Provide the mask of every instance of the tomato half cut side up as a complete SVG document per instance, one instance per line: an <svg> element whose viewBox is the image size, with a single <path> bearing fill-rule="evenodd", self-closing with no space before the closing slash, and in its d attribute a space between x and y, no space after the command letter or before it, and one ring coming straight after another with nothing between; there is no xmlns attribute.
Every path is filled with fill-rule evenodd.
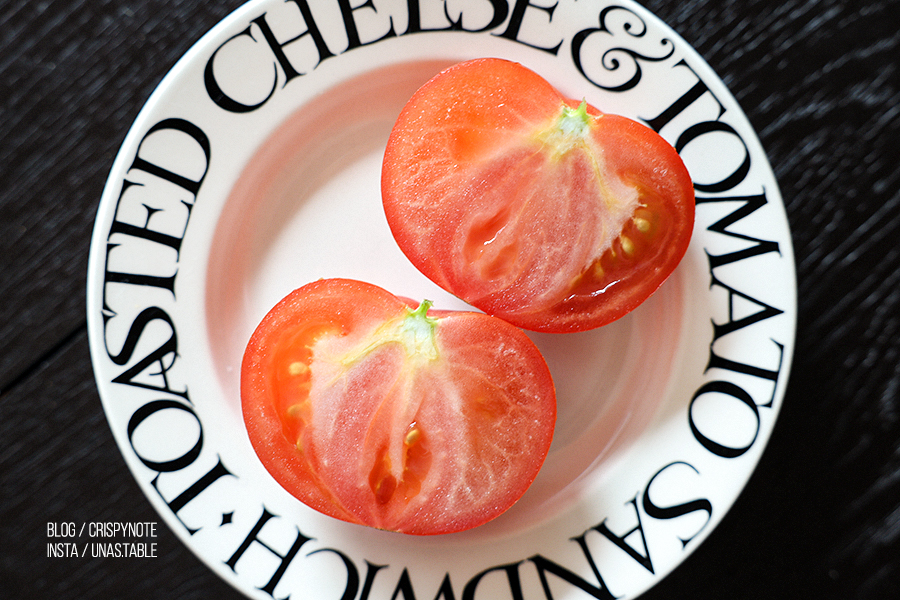
<svg viewBox="0 0 900 600"><path fill-rule="evenodd" d="M284 489L312 508L335 518L381 529L419 535L450 533L476 527L502 514L518 500L534 480L549 450L556 418L556 397L550 372L539 350L522 331L499 319L480 313L430 310L430 301L417 306L372 284L346 279L323 279L298 288L275 306L259 324L246 347L241 374L242 411L250 440L262 464Z"/></svg>
<svg viewBox="0 0 900 600"><path fill-rule="evenodd" d="M543 78L516 62L487 58L464 62L442 71L416 92L399 115L387 144L382 168L382 196L386 217L396 242L415 266L438 285L476 307L526 329L552 333L594 329L622 317L646 300L670 275L685 255L693 229L695 203L692 180L675 149L650 128L625 117L600 112L585 102L568 99Z"/></svg>

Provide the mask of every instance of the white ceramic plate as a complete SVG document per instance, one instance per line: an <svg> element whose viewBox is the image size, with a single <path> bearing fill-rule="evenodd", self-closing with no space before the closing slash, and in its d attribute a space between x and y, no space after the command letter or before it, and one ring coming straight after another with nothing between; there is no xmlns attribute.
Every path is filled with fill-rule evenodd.
<svg viewBox="0 0 900 600"><path fill-rule="evenodd" d="M88 287L89 334L97 381L112 431L135 477L161 516L191 550L225 580L252 598L469 599L632 598L655 584L689 555L714 528L738 496L768 440L785 390L794 342L796 291L790 235L778 187L753 130L722 82L682 39L635 3L598 0L560 1L554 10L502 0L397 0L373 2L252 0L207 34L172 70L141 112L115 161L102 199L92 243ZM679 149L698 187L697 223L691 248L675 274L648 303L613 325L586 334L533 336L547 358L558 387L559 419L550 455L534 486L508 513L481 528L457 534L416 539L330 520L297 502L268 476L250 447L240 416L238 384L242 348L259 319L287 292L321 276L363 279L405 296L434 299L441 308L465 307L419 274L396 249L381 211L379 189L381 151L395 117L412 92L445 65L485 55L516 60L537 71L568 95L649 123Z"/></svg>

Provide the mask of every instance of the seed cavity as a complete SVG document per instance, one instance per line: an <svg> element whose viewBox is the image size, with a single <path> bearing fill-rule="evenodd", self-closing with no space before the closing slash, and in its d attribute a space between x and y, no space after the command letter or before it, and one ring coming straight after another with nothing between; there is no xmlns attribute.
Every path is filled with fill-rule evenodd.
<svg viewBox="0 0 900 600"><path fill-rule="evenodd" d="M393 496L397 486L397 480L391 473L391 461L386 449L381 450L369 474L369 486L376 500L380 504L387 504Z"/></svg>
<svg viewBox="0 0 900 600"><path fill-rule="evenodd" d="M369 486L376 501L383 505L389 503L395 496L408 500L420 492L422 484L431 464L431 456L429 451L425 432L413 421L407 428L403 435L402 462L398 475L394 475L394 467L386 444L378 451L369 474Z"/></svg>

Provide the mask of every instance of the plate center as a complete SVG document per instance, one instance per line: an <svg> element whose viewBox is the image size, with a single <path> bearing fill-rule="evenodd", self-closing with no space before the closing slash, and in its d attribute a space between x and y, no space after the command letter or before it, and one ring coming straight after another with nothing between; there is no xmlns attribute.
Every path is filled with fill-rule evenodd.
<svg viewBox="0 0 900 600"><path fill-rule="evenodd" d="M401 296L433 300L438 309L471 309L468 305L434 285L410 264L391 237L380 200L381 155L396 117L415 90L452 61L429 61L401 64L367 73L341 84L300 107L262 145L242 173L229 196L217 226L210 255L206 310L213 360L233 416L240 420L239 375L244 346L261 318L290 291L319 278L342 277L371 282ZM519 503L476 535L492 535L534 526L577 502L580 490L602 476L603 459L637 439L657 411L669 384L681 333L682 283L677 273L657 294L627 317L595 331L575 334L529 334L547 359L558 390L558 420L549 457L535 483Z"/></svg>

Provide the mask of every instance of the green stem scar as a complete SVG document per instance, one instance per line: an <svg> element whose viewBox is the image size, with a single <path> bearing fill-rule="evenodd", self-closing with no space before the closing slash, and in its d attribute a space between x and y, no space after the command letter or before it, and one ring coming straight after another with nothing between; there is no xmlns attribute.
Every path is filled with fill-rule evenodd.
<svg viewBox="0 0 900 600"><path fill-rule="evenodd" d="M565 154L574 147L581 145L589 133L592 120L597 118L587 113L587 100L583 100L576 109L564 104L556 120L548 127L538 132L537 137L540 142L552 149L551 153L553 157L557 158Z"/></svg>
<svg viewBox="0 0 900 600"><path fill-rule="evenodd" d="M408 354L418 356L430 360L437 359L438 353L435 338L435 331L437 324L437 320L426 315L433 304L431 300L424 300L415 311L406 308L407 315L403 318L399 328L400 332L399 339L404 345Z"/></svg>
<svg viewBox="0 0 900 600"><path fill-rule="evenodd" d="M362 359L377 349L385 345L395 343L401 345L409 359L424 362L428 362L437 359L439 355L435 337L438 320L426 314L433 304L431 300L425 300L414 310L406 306L403 314L382 324L356 349L345 355L340 362L345 365L350 365Z"/></svg>

